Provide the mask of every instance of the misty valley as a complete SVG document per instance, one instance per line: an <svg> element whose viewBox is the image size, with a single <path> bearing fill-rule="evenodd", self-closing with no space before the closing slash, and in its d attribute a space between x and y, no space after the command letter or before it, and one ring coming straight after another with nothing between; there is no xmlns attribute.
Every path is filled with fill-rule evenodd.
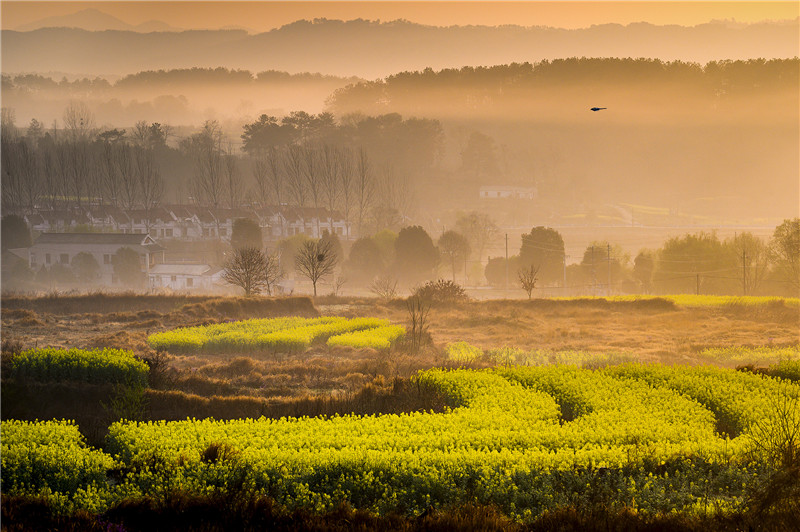
<svg viewBox="0 0 800 532"><path fill-rule="evenodd" d="M259 34L240 29L175 29L175 20L138 22L92 9L2 28L1 269L2 530L152 531L157 530L553 530L800 530L800 97L799 18L748 24L717 20L697 26L601 23L582 29L514 26L428 26L411 21L303 20ZM4 18L21 17L23 3L4 2ZM162 7L199 8L215 3L165 3ZM377 7L332 2L328 9ZM543 8L544 4L520 2L514 9Z"/></svg>

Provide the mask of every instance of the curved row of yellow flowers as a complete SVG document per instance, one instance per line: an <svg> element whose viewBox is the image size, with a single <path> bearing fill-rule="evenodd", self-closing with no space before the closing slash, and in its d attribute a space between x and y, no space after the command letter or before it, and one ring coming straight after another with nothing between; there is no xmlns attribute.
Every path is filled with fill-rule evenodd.
<svg viewBox="0 0 800 532"><path fill-rule="evenodd" d="M356 506L380 513L402 509L417 514L429 508L470 501L495 504L512 516L522 520L571 501L570 497L595 489L614 494L608 504L631 505L642 511L693 511L702 506L730 507L742 504L745 487L759 467L746 452L752 416L769 419L768 405L778 397L800 398L800 386L777 379L716 368L625 365L595 371L572 366L508 367L480 371L432 369L418 374L419 385L434 387L450 396L456 406L443 413L420 412L397 415L347 416L220 421L191 419L177 422L121 422L111 425L105 451L128 472L120 483L102 489L94 482L61 496L78 498L85 506L88 491L97 494L92 505L99 506L122 496L150 496L182 490L198 493L225 491L234 485L273 498L288 506L326 510L345 500ZM7 461L31 461L47 439L42 437L32 443L19 440L20 427L3 423L3 493L45 489L23 477L29 466L7 466ZM736 428L722 435L716 429L721 415ZM79 476L81 467L67 461L62 476ZM27 455L14 447L27 446Z"/></svg>
<svg viewBox="0 0 800 532"><path fill-rule="evenodd" d="M387 320L375 318L363 318L322 317L318 318L281 318L257 319L177 329L154 334L148 337L148 344L155 349L177 353L204 352L289 351L304 350L313 343L328 340L329 345L348 345L354 347L388 348L390 344L406 332L402 327L392 325Z"/></svg>

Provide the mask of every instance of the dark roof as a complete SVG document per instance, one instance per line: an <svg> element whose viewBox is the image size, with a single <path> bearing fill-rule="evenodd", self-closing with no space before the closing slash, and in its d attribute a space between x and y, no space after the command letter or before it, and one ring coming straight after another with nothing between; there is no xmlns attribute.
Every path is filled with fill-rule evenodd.
<svg viewBox="0 0 800 532"><path fill-rule="evenodd" d="M195 214L194 209L186 206L177 205L166 207L173 215L179 219L187 219L192 218Z"/></svg>
<svg viewBox="0 0 800 532"><path fill-rule="evenodd" d="M149 236L145 234L125 233L54 233L44 232L36 239L35 244L102 244L109 245L118 244L124 246L129 246L144 245L153 246L153 244L144 244L144 242Z"/></svg>

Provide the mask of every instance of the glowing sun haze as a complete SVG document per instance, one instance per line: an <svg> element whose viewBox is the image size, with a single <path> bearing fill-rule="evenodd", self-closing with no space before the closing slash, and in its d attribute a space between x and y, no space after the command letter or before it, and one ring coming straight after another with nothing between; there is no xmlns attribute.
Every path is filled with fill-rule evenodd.
<svg viewBox="0 0 800 532"><path fill-rule="evenodd" d="M386 21L400 19L436 26L463 25L494 25L513 24L525 26L550 26L568 28L581 28L597 24L646 22L659 25L674 24L690 26L723 19L746 23L774 20L793 20L800 15L800 3L795 1L783 2L653 2L627 1L603 2L568 1L550 2L373 2L369 1L347 2L131 2L38 2L2 1L2 29L12 29L52 16L62 16L86 9L96 9L134 25L156 19L180 29L212 29L235 26L244 27L254 31L263 32L300 19L328 18L348 20L358 18Z"/></svg>

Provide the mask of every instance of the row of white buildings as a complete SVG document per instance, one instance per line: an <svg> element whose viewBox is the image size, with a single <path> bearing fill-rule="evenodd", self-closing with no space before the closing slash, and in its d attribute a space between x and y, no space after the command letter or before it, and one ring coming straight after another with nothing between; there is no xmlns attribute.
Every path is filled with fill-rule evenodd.
<svg viewBox="0 0 800 532"><path fill-rule="evenodd" d="M183 205L167 205L148 210L130 210L107 206L89 206L81 209L65 210L41 210L23 216L32 231L43 233L72 231L83 226L95 231L140 234L148 234L154 238L192 241L203 240L230 240L235 220L241 218L253 219L261 228L265 242L275 241L298 234L304 234L312 238L319 238L325 230L344 239L353 238L351 224L338 212L331 213L323 208L276 206L247 209L214 209Z"/></svg>
<svg viewBox="0 0 800 532"><path fill-rule="evenodd" d="M203 241L230 241L235 220L242 218L251 219L261 227L264 246L297 234L318 238L326 231L334 233L343 239L353 238L349 224L338 212L330 213L323 208L275 207L244 209L209 209L183 205L168 205L149 210L127 210L106 206L93 206L70 210L40 210L23 216L34 235L33 245L29 248L11 250L3 257L8 261L24 261L32 271L49 270L56 265L72 269L75 258L80 253L89 253L99 266L99 277L91 283L99 287L123 287L114 272L113 257L122 247L131 249L139 255L140 266L149 288L194 291L219 291L228 288L222 278L222 269L197 260L165 261L165 252L173 241L195 242L201 245Z"/></svg>

